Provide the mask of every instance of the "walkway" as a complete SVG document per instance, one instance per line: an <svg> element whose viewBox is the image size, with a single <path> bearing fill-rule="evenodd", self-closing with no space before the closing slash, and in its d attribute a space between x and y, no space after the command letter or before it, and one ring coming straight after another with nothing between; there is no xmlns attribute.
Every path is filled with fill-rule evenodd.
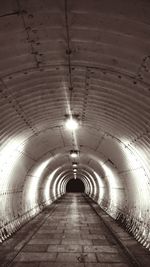
<svg viewBox="0 0 150 267"><path fill-rule="evenodd" d="M133 266L124 252L102 221L86 200L82 194L68 193L49 208L44 211L25 226L20 229L14 236L14 237L5 242L0 248L0 266L31 267L100 267L122 267ZM150 258L148 251L142 249L144 257L142 253L140 257L148 260L144 262L139 266L149 266L148 263Z"/></svg>

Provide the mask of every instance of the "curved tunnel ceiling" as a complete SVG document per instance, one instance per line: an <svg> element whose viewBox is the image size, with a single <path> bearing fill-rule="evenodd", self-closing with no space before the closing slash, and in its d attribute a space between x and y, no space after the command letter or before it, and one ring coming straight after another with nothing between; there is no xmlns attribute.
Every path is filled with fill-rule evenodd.
<svg viewBox="0 0 150 267"><path fill-rule="evenodd" d="M146 0L125 1L121 0L110 1L104 0L69 1L5 0L0 5L0 112L1 116L0 185L1 190L0 197L1 208L0 215L0 240L2 241L38 212L46 205L65 193L67 181L73 177L72 160L69 154L71 149L78 149L80 153L77 159L78 165L77 176L85 183L85 191L101 205L114 219L120 216L132 225L134 236L146 246L150 246L149 231L150 202L149 198L150 188L150 170L149 163L150 139L150 39L150 3ZM77 114L80 126L76 132L68 132L64 125L66 114Z"/></svg>

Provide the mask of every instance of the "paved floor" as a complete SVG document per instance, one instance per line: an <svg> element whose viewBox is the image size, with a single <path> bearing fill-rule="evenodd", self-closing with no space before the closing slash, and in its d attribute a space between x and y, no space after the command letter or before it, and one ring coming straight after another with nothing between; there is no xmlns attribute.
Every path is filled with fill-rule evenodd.
<svg viewBox="0 0 150 267"><path fill-rule="evenodd" d="M0 266L31 267L91 267L125 267L130 266L128 259L124 253L98 216L84 198L81 194L77 194L67 194L51 206L50 210L46 210L45 212L38 216L14 235L14 237L4 243L0 248Z"/></svg>

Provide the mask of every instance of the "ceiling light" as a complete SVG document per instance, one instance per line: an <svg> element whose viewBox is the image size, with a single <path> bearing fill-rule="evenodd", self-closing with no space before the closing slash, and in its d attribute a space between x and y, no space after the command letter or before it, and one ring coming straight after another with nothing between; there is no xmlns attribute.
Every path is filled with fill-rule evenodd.
<svg viewBox="0 0 150 267"><path fill-rule="evenodd" d="M76 158L78 156L79 152L78 150L71 150L70 153L70 155L72 158Z"/></svg>
<svg viewBox="0 0 150 267"><path fill-rule="evenodd" d="M72 165L73 167L77 167L77 163L75 162L73 162Z"/></svg>
<svg viewBox="0 0 150 267"><path fill-rule="evenodd" d="M71 118L67 120L66 123L66 128L70 130L76 130L78 127L78 123L75 119Z"/></svg>
<svg viewBox="0 0 150 267"><path fill-rule="evenodd" d="M66 115L67 119L66 118L66 123L65 124L67 129L70 130L75 130L79 127L79 123L77 117L79 116L75 115L71 115L71 116Z"/></svg>
<svg viewBox="0 0 150 267"><path fill-rule="evenodd" d="M76 171L77 173L77 169L73 169L74 174Z"/></svg>

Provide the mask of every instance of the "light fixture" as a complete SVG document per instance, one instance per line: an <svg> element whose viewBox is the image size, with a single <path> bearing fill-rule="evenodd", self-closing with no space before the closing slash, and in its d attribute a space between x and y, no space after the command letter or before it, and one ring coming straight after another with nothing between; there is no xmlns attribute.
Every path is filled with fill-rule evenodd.
<svg viewBox="0 0 150 267"><path fill-rule="evenodd" d="M69 115L71 116L66 115L67 119L66 118L66 123L65 124L67 129L70 130L74 130L78 129L79 125L78 118L77 120L78 116L79 115Z"/></svg>
<svg viewBox="0 0 150 267"><path fill-rule="evenodd" d="M78 178L77 177L75 173L74 175L74 179Z"/></svg>
<svg viewBox="0 0 150 267"><path fill-rule="evenodd" d="M73 162L72 165L73 167L77 167L77 163L75 162Z"/></svg>
<svg viewBox="0 0 150 267"><path fill-rule="evenodd" d="M77 150L71 150L70 152L70 156L73 158L77 158L77 157L79 153L79 151Z"/></svg>
<svg viewBox="0 0 150 267"><path fill-rule="evenodd" d="M73 169L73 172L76 173L77 171L77 169Z"/></svg>

